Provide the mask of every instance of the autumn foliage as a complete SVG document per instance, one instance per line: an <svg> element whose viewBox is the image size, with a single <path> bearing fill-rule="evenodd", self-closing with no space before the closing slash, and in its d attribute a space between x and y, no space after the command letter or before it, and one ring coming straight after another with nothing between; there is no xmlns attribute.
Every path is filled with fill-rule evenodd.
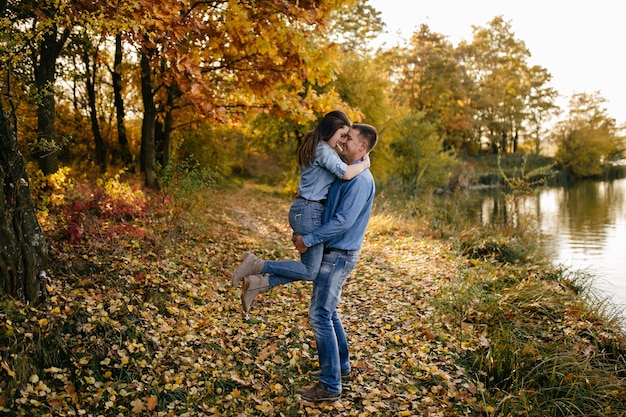
<svg viewBox="0 0 626 417"><path fill-rule="evenodd" d="M396 255L374 245L367 253L364 268L348 287L346 314L355 341L355 368L360 374L342 402L320 408L294 399L295 390L308 382L308 372L315 367L315 346L307 321L308 286L303 284L277 290L260 300L254 309L255 320L243 322L237 291L229 287L230 275L243 250L254 250L268 257L292 257L286 215L289 201L260 195L249 189L209 193L206 207L190 218L179 212L144 215L145 196L129 189L123 204L113 193L97 188L94 193L73 196L58 212L58 224L48 217L49 233L57 238L52 245L55 268L49 283L50 304L40 311L15 303L7 303L9 320L3 323L3 341L7 342L2 361L5 381L1 386L4 410L12 410L16 415L33 413L67 415L73 410L100 413L175 415L252 415L297 414L304 409L309 414L347 414L353 402L371 414L380 409L411 415L413 409L434 407L433 398L450 395L439 384L459 374L428 321L413 309L426 305L425 293L436 292L437 282L422 285L417 280L395 290L380 280L379 267L389 274L404 274L410 266L401 260L409 242L398 243ZM446 259L440 249L423 244L423 256ZM363 284L382 297L366 297L358 289ZM460 385L452 396L466 395L467 388ZM434 392L430 392L430 373L436 373ZM8 355L9 350L21 350L21 354ZM277 209L265 210L269 204Z"/></svg>
<svg viewBox="0 0 626 417"><path fill-rule="evenodd" d="M238 291L230 287L230 275L247 249L271 260L294 257L287 220L288 199L267 193L254 186L215 188L202 195L204 204L187 206L113 177L92 184L65 181L64 200L49 205L41 220L51 243L52 269L48 278L49 304L37 308L4 298L1 303L0 340L0 409L10 415L267 415L402 416L425 415L496 415L507 410L545 416L532 407L549 395L524 379L514 372L538 373L545 362L566 369L554 354L555 343L572 346L570 360L577 354L593 368L613 366L617 373L597 381L591 368L584 370L589 392L606 403L597 415L617 415L624 412L624 347L620 334L608 325L593 330L603 319L590 314L567 287L539 268L524 267L512 254L520 250L509 241L468 234L460 235L458 249L452 240L431 239L426 228L391 214L381 204L371 222L359 265L344 288L341 309L349 336L356 379L346 387L340 402L315 404L302 401L295 391L309 382L309 371L317 369L315 343L307 318L310 284L303 283L277 288L259 298L252 307L252 318L244 322ZM564 383L579 390L580 379L575 373L566 373ZM541 328L541 335L530 331L531 323L544 323L548 318L552 324ZM560 300L572 296L572 302L560 312L552 294ZM483 303L500 293L508 302ZM537 292L527 301L522 298L532 286ZM598 409L595 400L586 400L587 409ZM525 351L510 350L520 339ZM510 325L509 339L497 333ZM564 392L560 401L571 401Z"/></svg>

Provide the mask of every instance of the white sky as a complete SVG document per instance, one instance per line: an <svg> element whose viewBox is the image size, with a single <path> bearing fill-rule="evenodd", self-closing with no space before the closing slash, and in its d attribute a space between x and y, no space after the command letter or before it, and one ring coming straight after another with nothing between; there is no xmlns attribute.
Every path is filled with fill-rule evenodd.
<svg viewBox="0 0 626 417"><path fill-rule="evenodd" d="M409 39L413 32L424 22L432 31L447 36L449 41L456 46L460 40L472 41L472 25L484 27L496 16L500 15L511 24L516 39L523 41L532 55L529 61L530 65L539 65L547 69L553 76L551 84L562 96L557 103L565 110L570 96L574 93L593 93L597 91L607 100L605 106L610 117L615 118L618 125L626 124L626 31L625 14L620 0L524 0L370 0L370 4L379 11L386 26L387 35L380 40L392 45L396 44L398 38Z"/></svg>

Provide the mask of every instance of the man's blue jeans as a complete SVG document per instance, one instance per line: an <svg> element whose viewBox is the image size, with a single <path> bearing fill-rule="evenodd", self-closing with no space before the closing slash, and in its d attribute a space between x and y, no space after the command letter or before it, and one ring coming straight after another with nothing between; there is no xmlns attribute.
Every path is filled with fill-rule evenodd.
<svg viewBox="0 0 626 417"><path fill-rule="evenodd" d="M321 372L320 381L323 385L325 390L331 393L338 393L342 392L341 381L341 374L350 372L350 363L348 343L342 323L337 311L337 307L340 300L343 284L356 265L359 255L359 251L335 251L327 249L324 254L320 269L317 277L314 281L312 298L309 313L309 321L315 335Z"/></svg>
<svg viewBox="0 0 626 417"><path fill-rule="evenodd" d="M291 260L275 261L265 261L261 274L270 274L269 278L269 287L273 288L274 286L300 280L313 281L317 277L323 254L323 244L319 244L308 248L306 252L301 255L300 261ZM295 234L300 235L305 235L317 228L321 226L322 216L324 208L323 204L298 198L293 201L289 213L289 222Z"/></svg>

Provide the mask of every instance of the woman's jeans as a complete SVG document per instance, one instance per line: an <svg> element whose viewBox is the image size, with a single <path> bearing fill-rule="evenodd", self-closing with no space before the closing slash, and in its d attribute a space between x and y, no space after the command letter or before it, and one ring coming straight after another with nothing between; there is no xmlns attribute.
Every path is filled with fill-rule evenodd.
<svg viewBox="0 0 626 417"><path fill-rule="evenodd" d="M318 275L314 282L313 291L309 313L309 322L315 336L321 372L320 381L323 385L325 390L331 393L341 393L342 389L341 382L341 374L351 372L348 343L341 320L338 314L337 307L340 300L343 284L356 265L359 255L359 251L335 251L331 249L326 249Z"/></svg>
<svg viewBox="0 0 626 417"><path fill-rule="evenodd" d="M261 273L270 275L268 279L270 288L279 285L300 280L311 281L315 280L319 270L323 254L323 244L319 244L308 248L306 252L302 254L300 261L291 260L275 261L265 261ZM295 234L302 236L309 233L321 225L324 204L307 200L300 198L296 198L292 204L289 213L289 223Z"/></svg>

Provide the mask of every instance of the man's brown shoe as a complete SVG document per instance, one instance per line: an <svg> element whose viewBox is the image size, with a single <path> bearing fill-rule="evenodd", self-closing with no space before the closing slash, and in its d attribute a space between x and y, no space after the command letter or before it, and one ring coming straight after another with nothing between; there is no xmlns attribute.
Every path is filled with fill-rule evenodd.
<svg viewBox="0 0 626 417"><path fill-rule="evenodd" d="M333 393L327 392L324 388L322 383L319 381L310 387L304 388L298 391L302 398L307 401L317 402L322 401L335 401L341 398L341 393Z"/></svg>
<svg viewBox="0 0 626 417"><path fill-rule="evenodd" d="M260 273L264 265L264 261L253 254L246 251L243 256L243 260L241 264L237 267L233 274L232 279L232 287L238 286L244 277Z"/></svg>
<svg viewBox="0 0 626 417"><path fill-rule="evenodd" d="M343 373L342 371L341 375L341 379L342 383L344 383L352 381L352 374L351 372ZM321 370L314 370L316 371L311 371L310 374L311 378L315 379L319 379L321 375Z"/></svg>
<svg viewBox="0 0 626 417"><path fill-rule="evenodd" d="M267 277L262 275L251 275L243 278L243 283L241 293L241 299L245 315L247 314L253 301L256 296L262 293L267 291L269 288L269 281Z"/></svg>

